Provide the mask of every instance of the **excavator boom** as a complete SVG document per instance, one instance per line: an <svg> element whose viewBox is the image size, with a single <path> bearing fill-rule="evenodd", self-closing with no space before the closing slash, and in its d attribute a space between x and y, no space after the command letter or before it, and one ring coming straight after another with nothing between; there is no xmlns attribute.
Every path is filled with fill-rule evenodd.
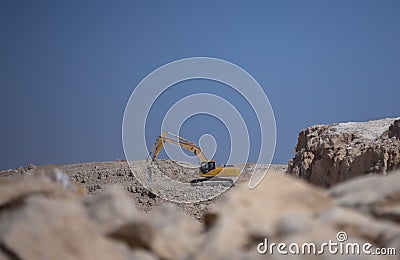
<svg viewBox="0 0 400 260"><path fill-rule="evenodd" d="M195 144L181 137L168 132L164 132L157 138L156 142L151 151L152 153L154 149L154 152L152 158L153 162L154 161L163 147L164 143L166 142L175 145L179 146L194 153L199 158L201 162L207 162L209 161L204 154L200 148ZM167 137L167 134L173 136L178 140L174 140L172 139Z"/></svg>

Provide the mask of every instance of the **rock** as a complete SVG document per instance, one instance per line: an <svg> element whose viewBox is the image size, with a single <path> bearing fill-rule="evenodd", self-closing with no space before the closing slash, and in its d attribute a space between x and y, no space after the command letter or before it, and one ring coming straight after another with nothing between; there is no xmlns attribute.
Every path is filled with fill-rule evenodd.
<svg viewBox="0 0 400 260"><path fill-rule="evenodd" d="M27 167L27 170L32 170L37 168L37 166L33 164L29 164Z"/></svg>
<svg viewBox="0 0 400 260"><path fill-rule="evenodd" d="M388 205L386 206L381 206L375 207L371 210L374 215L378 218L382 218L394 221L395 222L400 223L400 205Z"/></svg>
<svg viewBox="0 0 400 260"><path fill-rule="evenodd" d="M150 225L144 222L136 221L132 221L121 226L110 232L109 232L108 236L119 241L124 243L133 249L146 249L146 250L150 249L154 239L155 232Z"/></svg>
<svg viewBox="0 0 400 260"><path fill-rule="evenodd" d="M139 219L130 222L111 232L108 236L124 243L133 249L140 249L149 250L161 259L187 259L199 249L203 240L201 223L196 222L177 210L177 208L169 204L163 204L158 208Z"/></svg>
<svg viewBox="0 0 400 260"><path fill-rule="evenodd" d="M133 204L126 195L115 187L109 189L103 194L92 199L88 199L83 203L83 193L74 191L76 186L65 185L65 179L57 177L57 173L47 167L29 174L22 178L14 178L0 179L0 256L6 259L120 259L141 259L139 255L134 254L131 250L120 250L121 246L117 242L104 235L106 232L136 218L138 213ZM147 258L152 259L150 253Z"/></svg>
<svg viewBox="0 0 400 260"><path fill-rule="evenodd" d="M295 150L295 157L288 164L288 172L319 186L328 187L352 178L372 173L376 173L385 174L390 171L400 167L400 139L396 137L398 132L400 119L383 119L379 120L366 122L355 122L325 125L318 125L310 127L300 132Z"/></svg>
<svg viewBox="0 0 400 260"><path fill-rule="evenodd" d="M248 248L256 251L255 247L262 237L277 238L286 235L304 231L312 222L313 216L317 213L332 206L333 204L330 198L324 193L292 177L278 173L269 173L261 183L253 190L249 190L247 184L243 184L232 191L226 201L219 203L211 213L206 213L206 223L210 223L210 217L212 225L208 227L208 231L205 239L206 243L200 254L201 258L224 258L230 255L231 252L239 249Z"/></svg>
<svg viewBox="0 0 400 260"><path fill-rule="evenodd" d="M166 203L151 212L148 217L149 223L152 227L155 233L155 237L151 246L154 253L162 259L188 259L200 249L203 239L202 233L203 229L199 222L197 222L191 219L178 210L175 206Z"/></svg>
<svg viewBox="0 0 400 260"><path fill-rule="evenodd" d="M400 224L400 171L389 173L386 177L371 176L364 178L357 178L348 182L338 185L329 191L330 194L337 202L340 206L352 208L362 211L364 213L371 214L376 217L394 221Z"/></svg>
<svg viewBox="0 0 400 260"><path fill-rule="evenodd" d="M48 199L41 197L30 197L24 203L6 211L0 211L0 243L7 249L9 253L15 255L17 259L121 259L125 258L114 247L112 243L101 236L86 216L84 209L80 205L70 201L55 199Z"/></svg>
<svg viewBox="0 0 400 260"><path fill-rule="evenodd" d="M53 182L51 179L44 175L35 174L29 175L21 179L0 179L0 208L12 207L16 204L23 203L25 199L31 196L41 196L74 200L78 200L82 197L82 193L75 193L71 192L58 183Z"/></svg>
<svg viewBox="0 0 400 260"><path fill-rule="evenodd" d="M143 250L137 250L130 252L130 257L128 259L146 260L155 260L157 259L155 255L147 251Z"/></svg>
<svg viewBox="0 0 400 260"><path fill-rule="evenodd" d="M249 190L247 185L243 185L232 191L224 201L220 201L212 212L206 213L205 220L206 229L205 242L200 251L195 255L195 259L207 259L211 258L224 259L228 258L253 259L265 257L257 254L257 245L268 237L268 241L277 243L284 242L288 245L294 241L298 244L313 243L318 246L329 241L339 242L337 238L339 232L345 232L347 237L345 242L358 242L361 246L365 243L371 243L373 248L382 247L391 247L398 248L400 241L400 226L384 218L377 218L376 214L353 209L353 204L347 206L341 203L341 196L349 196L354 193L354 201L358 200L362 201L362 195L356 188L356 181L345 188L345 184L339 185L331 192L326 192L292 177L288 175L269 173L263 181L253 190ZM394 173L386 177L378 176L367 178L376 183L375 189L386 190L379 195L382 199L389 200L393 199L400 194L400 186L389 183L396 182ZM289 255L293 259L332 259L333 255L328 252L315 258L309 256ZM342 259L382 259L378 256L360 255L339 256ZM275 250L275 255L268 255L268 259L280 259L288 255L278 255ZM359 184L360 190L367 189L367 185ZM385 256L384 259L396 259L396 256ZM400 201L396 199L394 205L400 206Z"/></svg>
<svg viewBox="0 0 400 260"><path fill-rule="evenodd" d="M114 186L110 186L102 193L97 196L90 198L85 201L86 208L91 219L96 222L96 225L102 233L106 234L127 223L135 220L141 217L138 211L134 206L132 201L130 200L128 196L123 190L118 187Z"/></svg>
<svg viewBox="0 0 400 260"><path fill-rule="evenodd" d="M389 138L395 137L396 139L400 139L400 119L398 120L396 120L389 128Z"/></svg>
<svg viewBox="0 0 400 260"><path fill-rule="evenodd" d="M282 236L289 236L293 234L296 234L309 231L311 229L312 225L311 219L306 216L299 216L296 214L292 213L288 213L281 216L276 224L277 234L279 234Z"/></svg>
<svg viewBox="0 0 400 260"><path fill-rule="evenodd" d="M396 225L393 223L385 221L379 221L368 215L363 215L359 212L343 208L336 207L327 210L319 214L317 218L317 223L315 223L314 228L317 232L322 229L329 227L335 230L335 234L340 231L345 231L349 239L354 239L363 240L379 246L388 247L391 242L400 238L400 226ZM336 239L336 236L332 237Z"/></svg>
<svg viewBox="0 0 400 260"><path fill-rule="evenodd" d="M77 190L79 186L74 185L71 181L68 175L55 166L51 165L47 165L49 166L44 166L37 168L36 169L33 174L46 176L48 178L52 181L60 184L65 188L70 190L74 192L77 191Z"/></svg>
<svg viewBox="0 0 400 260"><path fill-rule="evenodd" d="M0 245L0 260L5 260L12 259L13 256L15 260L15 256L11 255L6 258L6 257L5 255L1 253L1 251L6 250L8 249L3 248L5 247L1 248L2 246Z"/></svg>

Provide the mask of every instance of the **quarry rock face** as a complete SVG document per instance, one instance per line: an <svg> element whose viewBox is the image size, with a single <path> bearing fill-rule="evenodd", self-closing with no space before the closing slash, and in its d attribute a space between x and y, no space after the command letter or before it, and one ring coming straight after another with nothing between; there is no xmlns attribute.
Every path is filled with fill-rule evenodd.
<svg viewBox="0 0 400 260"><path fill-rule="evenodd" d="M299 133L298 142L295 148L295 155L293 159L288 162L288 169L289 173L296 175L314 184L325 187L329 187L336 184L355 177L372 173L385 174L400 167L400 119L383 119L374 121L362 122L354 122L325 125L318 125L307 128Z"/></svg>
<svg viewBox="0 0 400 260"><path fill-rule="evenodd" d="M400 139L400 120L396 120L389 128L389 135L390 139L391 137L395 137L396 139Z"/></svg>

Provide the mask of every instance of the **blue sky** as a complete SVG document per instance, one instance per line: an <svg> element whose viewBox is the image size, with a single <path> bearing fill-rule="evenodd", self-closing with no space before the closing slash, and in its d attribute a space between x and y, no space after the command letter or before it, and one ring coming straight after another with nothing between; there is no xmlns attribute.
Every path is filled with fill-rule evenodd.
<svg viewBox="0 0 400 260"><path fill-rule="evenodd" d="M299 130L314 124L367 120L399 116L400 76L400 1L189 1L6 1L0 1L0 89L0 169L13 168L31 163L39 164L113 160L124 157L121 138L121 131L124 108L133 89L146 75L158 67L174 60L196 56L216 57L235 63L249 72L260 84L267 94L275 114L278 135L274 163L285 163L292 157ZM190 138L197 138L200 133L187 130L195 128L188 125L182 130ZM211 119L191 120L196 127ZM210 122L219 134L225 133L216 123ZM178 85L170 97L182 95ZM223 159L225 151L223 146L217 157ZM246 104L237 106L246 112ZM156 116L152 124L158 125Z"/></svg>

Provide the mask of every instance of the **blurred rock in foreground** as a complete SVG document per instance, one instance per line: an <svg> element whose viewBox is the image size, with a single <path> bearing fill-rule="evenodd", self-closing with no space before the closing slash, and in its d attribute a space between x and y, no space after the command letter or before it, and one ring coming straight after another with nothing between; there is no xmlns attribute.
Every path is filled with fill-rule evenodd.
<svg viewBox="0 0 400 260"><path fill-rule="evenodd" d="M173 204L165 203L147 213L137 210L134 203L125 192L116 187L110 187L104 192L96 196L88 197L81 193L78 186L71 188L66 178L54 178L53 174L62 174L58 171L45 170L46 174L40 169L22 178L0 179L0 259L279 259L284 257L294 259L397 259L398 256L332 255L326 251L324 255L281 255L277 253L264 255L258 253L257 246L266 238L273 243L314 243L319 246L331 240L337 242L337 232L346 232L348 242L371 243L373 249L381 247L400 249L400 172L391 173L385 176L360 177L329 190L321 190L293 176L270 172L258 187L250 191L246 182L230 190L224 198L216 203L212 210L205 212L203 223L196 221L179 211Z"/></svg>
<svg viewBox="0 0 400 260"><path fill-rule="evenodd" d="M364 122L354 122L325 125L318 125L307 128L299 133L298 142L295 149L295 157L288 164L288 169L289 173L296 175L314 184L325 187L329 187L336 184L355 177L372 173L377 173L384 174L400 167L400 118L386 119Z"/></svg>

